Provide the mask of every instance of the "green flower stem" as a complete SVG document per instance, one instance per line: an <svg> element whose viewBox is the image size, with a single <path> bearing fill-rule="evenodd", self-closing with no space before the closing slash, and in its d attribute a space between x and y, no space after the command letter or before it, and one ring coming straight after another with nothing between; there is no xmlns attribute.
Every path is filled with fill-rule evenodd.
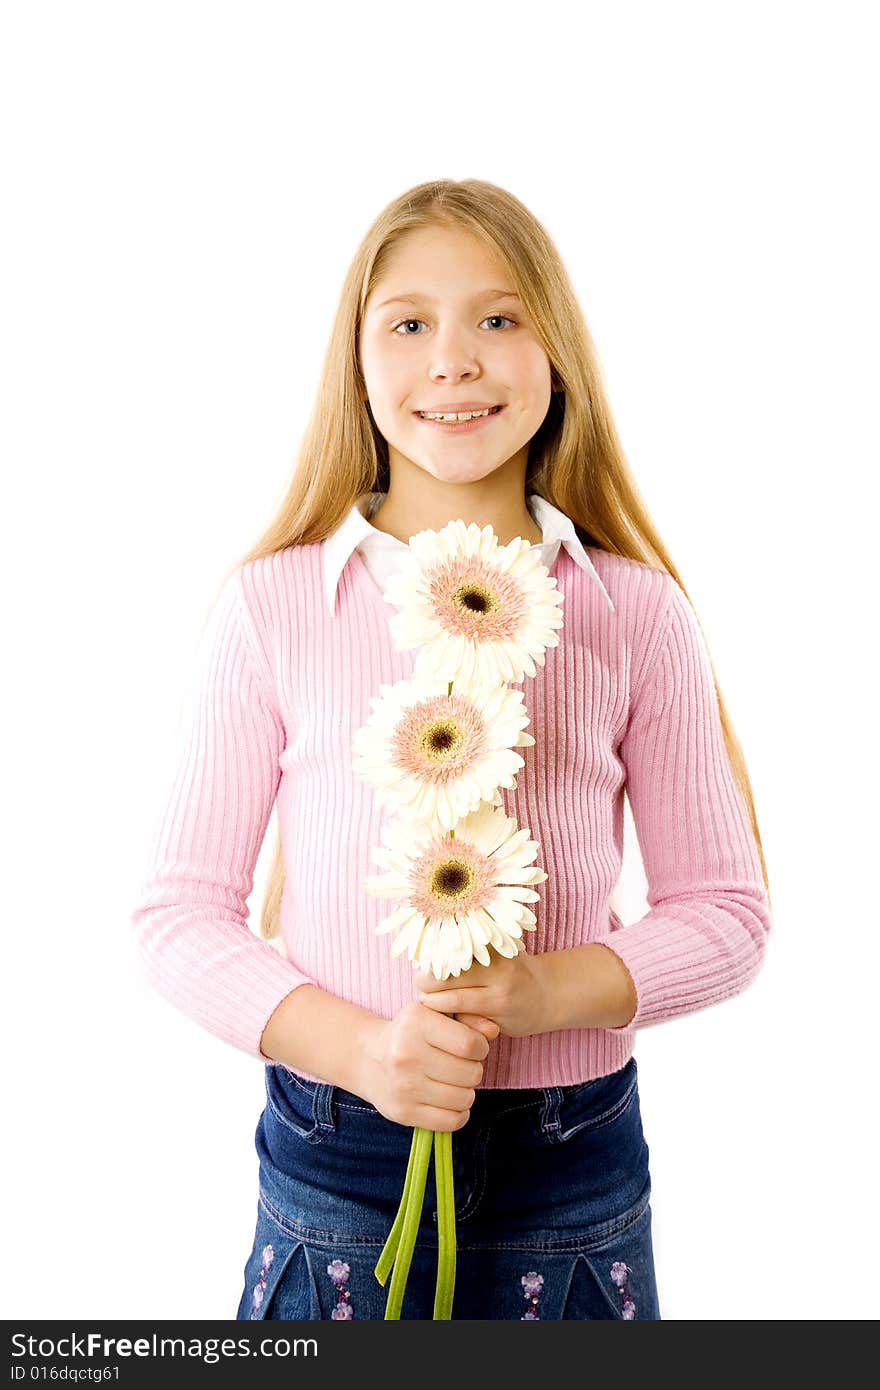
<svg viewBox="0 0 880 1390"><path fill-rule="evenodd" d="M452 1132L438 1130L434 1135L434 1149L436 1184L438 1203L438 1272L433 1316L434 1320L451 1320L456 1268L456 1235L452 1156Z"/></svg>
<svg viewBox="0 0 880 1390"><path fill-rule="evenodd" d="M399 1320L405 1288L417 1235L423 1205L428 1166L431 1158L434 1131L415 1127L413 1168L402 1227L400 1231L399 1240L385 1313L385 1320Z"/></svg>
<svg viewBox="0 0 880 1390"><path fill-rule="evenodd" d="M411 1192L418 1147L418 1129L414 1128L413 1132L410 1152L402 1195L397 1214L385 1245L376 1264L374 1272L378 1281L384 1286L395 1260Z"/></svg>

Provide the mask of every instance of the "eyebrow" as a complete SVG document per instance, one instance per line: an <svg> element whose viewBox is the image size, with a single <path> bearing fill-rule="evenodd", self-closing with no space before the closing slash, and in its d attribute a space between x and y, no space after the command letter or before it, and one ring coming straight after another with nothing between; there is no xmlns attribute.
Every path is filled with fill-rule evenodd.
<svg viewBox="0 0 880 1390"><path fill-rule="evenodd" d="M415 303L423 302L428 303L437 302L427 295L414 292L407 292L392 297L379 304L377 308L385 307L390 304L402 302ZM521 298L515 293L510 291L498 289L489 289L477 293L473 297L473 302L479 302L484 300L505 298L518 300Z"/></svg>

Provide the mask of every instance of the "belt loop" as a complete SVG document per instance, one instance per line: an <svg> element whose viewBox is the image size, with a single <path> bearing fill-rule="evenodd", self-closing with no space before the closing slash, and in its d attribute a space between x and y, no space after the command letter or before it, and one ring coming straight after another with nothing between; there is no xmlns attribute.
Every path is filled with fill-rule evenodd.
<svg viewBox="0 0 880 1390"><path fill-rule="evenodd" d="M541 1118L541 1126L542 1132L548 1134L551 1139L558 1137L560 1126L559 1111L563 1096L563 1088L554 1086L543 1088L544 1103Z"/></svg>
<svg viewBox="0 0 880 1390"><path fill-rule="evenodd" d="M333 1099L336 1086L332 1083L319 1083L316 1087L314 1092L313 1115L316 1126L323 1131L336 1131L336 1120L333 1105Z"/></svg>

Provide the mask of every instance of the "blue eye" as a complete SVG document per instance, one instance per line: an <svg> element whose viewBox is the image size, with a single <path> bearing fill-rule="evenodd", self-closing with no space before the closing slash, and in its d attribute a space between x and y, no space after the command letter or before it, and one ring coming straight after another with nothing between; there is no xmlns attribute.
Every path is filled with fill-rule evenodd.
<svg viewBox="0 0 880 1390"><path fill-rule="evenodd" d="M423 324L425 321L414 318L409 318L399 322L394 327L393 331L396 333L398 329L413 324ZM506 316L499 314L488 315L482 322L486 322L490 319L501 320L515 326L515 322ZM398 336L420 336L417 334L403 333Z"/></svg>

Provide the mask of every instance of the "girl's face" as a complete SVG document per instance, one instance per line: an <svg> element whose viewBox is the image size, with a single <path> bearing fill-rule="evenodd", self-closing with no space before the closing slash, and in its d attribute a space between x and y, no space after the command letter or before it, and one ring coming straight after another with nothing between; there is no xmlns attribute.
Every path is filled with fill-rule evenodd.
<svg viewBox="0 0 880 1390"><path fill-rule="evenodd" d="M439 480L461 484L486 478L517 455L525 470L529 442L546 417L551 395L551 364L530 323L502 259L469 233L437 226L407 233L395 246L384 273L366 303L360 341L360 362L375 423L388 444L391 469L407 461ZM418 411L460 411L482 406L503 408L468 430L454 430L422 421Z"/></svg>

